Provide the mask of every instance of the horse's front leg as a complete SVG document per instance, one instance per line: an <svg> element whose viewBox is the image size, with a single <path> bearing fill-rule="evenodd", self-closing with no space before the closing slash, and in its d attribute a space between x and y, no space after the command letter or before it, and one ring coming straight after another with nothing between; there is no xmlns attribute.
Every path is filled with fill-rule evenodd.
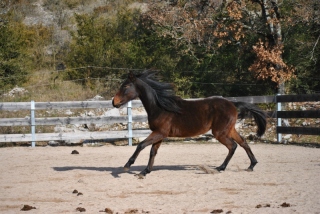
<svg viewBox="0 0 320 214"><path fill-rule="evenodd" d="M150 173L153 167L155 157L160 146L162 142L163 141L159 141L159 142L153 144L151 149L150 151L150 155L148 164L146 168L138 174L137 175L140 179L145 178L146 174Z"/></svg>
<svg viewBox="0 0 320 214"><path fill-rule="evenodd" d="M134 164L135 161L141 151L146 147L150 145L158 142L162 140L165 137L162 134L154 132L152 132L146 139L139 143L135 151L132 156L131 156L126 164L125 163L124 170L127 171L129 170L131 165Z"/></svg>

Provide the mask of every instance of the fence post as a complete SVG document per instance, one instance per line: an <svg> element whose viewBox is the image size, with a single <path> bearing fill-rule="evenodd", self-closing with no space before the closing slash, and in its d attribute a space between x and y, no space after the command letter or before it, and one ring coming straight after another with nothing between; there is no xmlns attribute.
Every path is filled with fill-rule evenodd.
<svg viewBox="0 0 320 214"><path fill-rule="evenodd" d="M276 98L277 108L277 125L278 127L282 126L282 122L281 118L278 118L278 111L281 111L282 107L281 109L281 102L278 102L278 96L280 96L280 94L277 94ZM277 139L278 143L281 143L282 139L282 134L277 132Z"/></svg>
<svg viewBox="0 0 320 214"><path fill-rule="evenodd" d="M31 127L32 143L32 147L35 147L35 103L32 99L31 104Z"/></svg>
<svg viewBox="0 0 320 214"><path fill-rule="evenodd" d="M132 110L131 112L132 108L132 103L133 102L129 101L127 107L128 123L128 142L129 146L132 146Z"/></svg>

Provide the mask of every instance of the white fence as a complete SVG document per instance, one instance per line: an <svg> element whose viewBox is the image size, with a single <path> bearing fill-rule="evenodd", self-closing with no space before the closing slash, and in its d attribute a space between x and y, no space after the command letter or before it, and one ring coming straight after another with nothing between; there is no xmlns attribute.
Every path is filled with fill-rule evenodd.
<svg viewBox="0 0 320 214"><path fill-rule="evenodd" d="M132 100L128 105L127 115L119 116L96 116L74 117L37 117L37 110L51 110L55 109L59 110L74 109L104 109L113 108L111 99L107 101L78 101L56 102L6 102L0 103L0 111L13 111L30 110L30 117L20 118L0 118L0 127L11 126L30 126L30 133L24 134L12 134L4 133L0 134L0 143L21 142L32 142L32 146L35 146L35 141L46 141L89 140L114 139L128 138L129 145L132 145L132 138L148 136L151 132L150 130L138 130L132 129L132 122L147 122L147 115L131 115L131 108L143 107L140 100ZM128 129L119 131L98 131L76 132L41 133L37 133L37 126L42 126L53 125L51 126L74 124L114 124L117 123L122 123L127 124ZM250 97L233 97L225 98L231 101L239 101L253 103L275 103L275 96L252 96Z"/></svg>
<svg viewBox="0 0 320 214"><path fill-rule="evenodd" d="M40 118L36 117L36 110L70 109L82 109L113 108L112 101L83 101L61 102L12 102L0 103L0 110L7 111L30 110L30 117L20 118L0 118L0 126L31 126L31 132L27 134L0 134L0 142L10 143L11 142L32 142L32 146L35 146L35 141L55 141L78 140L82 139L88 140L92 140L116 138L118 139L123 138L128 138L129 145L132 145L132 137L142 137L147 136L152 132L149 130L132 130L131 122L147 122L147 115L131 115L131 108L141 107L142 105L139 100L135 100L127 104L128 114L123 116L101 116L71 117L48 117ZM45 125L57 125L80 124L113 124L116 123L128 123L128 130L114 131L106 131L100 132L96 131L92 132L89 131L85 132L77 132L41 133L36 133L36 126Z"/></svg>

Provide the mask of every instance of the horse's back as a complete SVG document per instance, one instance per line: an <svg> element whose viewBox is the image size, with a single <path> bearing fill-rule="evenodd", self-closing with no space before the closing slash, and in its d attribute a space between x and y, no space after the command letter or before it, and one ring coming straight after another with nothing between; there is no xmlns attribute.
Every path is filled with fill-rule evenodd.
<svg viewBox="0 0 320 214"><path fill-rule="evenodd" d="M196 110L192 113L198 114L197 113L201 114L204 113L209 114L213 114L218 113L223 115L227 115L234 114L237 112L236 108L234 104L228 100L222 97L218 96L212 96L214 97L209 97L201 99L193 100L184 100L184 102L182 105L182 109L185 109L185 112L190 112L190 110Z"/></svg>
<svg viewBox="0 0 320 214"><path fill-rule="evenodd" d="M173 114L170 125L170 131L169 136L174 137L188 137L197 135L205 133L211 129L215 128L216 130L220 126L225 127L229 125L234 125L237 115L237 110L235 106L229 101L223 98L219 97L211 97L207 98L194 100L181 100L179 105L181 108L181 114Z"/></svg>

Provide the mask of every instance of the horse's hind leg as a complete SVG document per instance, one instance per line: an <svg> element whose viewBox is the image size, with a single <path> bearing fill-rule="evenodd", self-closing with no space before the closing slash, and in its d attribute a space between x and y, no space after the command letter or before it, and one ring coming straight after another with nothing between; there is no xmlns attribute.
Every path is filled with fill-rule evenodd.
<svg viewBox="0 0 320 214"><path fill-rule="evenodd" d="M146 174L150 173L153 167L155 157L160 146L162 142L163 141L160 141L152 145L152 147L150 151L150 155L148 164L146 168L137 175L139 178L143 178L147 175Z"/></svg>
<svg viewBox="0 0 320 214"><path fill-rule="evenodd" d="M234 154L235 151L237 147L237 145L232 139L228 138L225 136L221 136L217 137L217 140L228 148L229 151L227 156L221 166L217 167L216 169L219 171L224 171L227 166L229 162Z"/></svg>
<svg viewBox="0 0 320 214"><path fill-rule="evenodd" d="M245 139L241 136L240 135L234 128L231 133L231 137L245 150L251 162L249 167L248 167L247 171L253 171L254 166L258 163L248 144L246 143Z"/></svg>

